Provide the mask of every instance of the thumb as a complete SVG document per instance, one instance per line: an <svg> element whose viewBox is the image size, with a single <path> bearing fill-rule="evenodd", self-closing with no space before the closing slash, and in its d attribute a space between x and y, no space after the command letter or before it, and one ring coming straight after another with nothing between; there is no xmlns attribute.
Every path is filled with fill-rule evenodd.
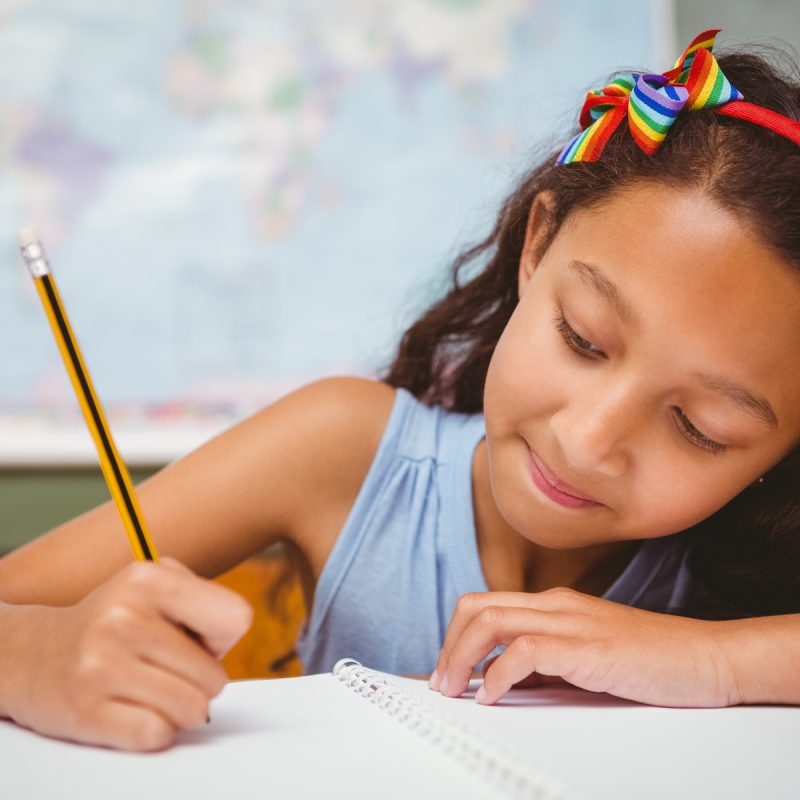
<svg viewBox="0 0 800 800"><path fill-rule="evenodd" d="M171 578L161 585L159 605L163 614L184 629L189 636L199 642L217 659L222 658L250 628L254 615L252 606L243 596L228 588L198 576L182 563L173 558L165 556L159 560L159 565Z"/></svg>
<svg viewBox="0 0 800 800"><path fill-rule="evenodd" d="M179 572L185 574L196 574L181 562L169 556L160 556L157 562L162 566L174 572Z"/></svg>

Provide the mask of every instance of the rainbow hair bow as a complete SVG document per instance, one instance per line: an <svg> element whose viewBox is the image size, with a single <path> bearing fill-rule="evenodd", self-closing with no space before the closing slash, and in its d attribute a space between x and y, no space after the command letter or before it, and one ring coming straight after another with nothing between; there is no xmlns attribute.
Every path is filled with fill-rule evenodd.
<svg viewBox="0 0 800 800"><path fill-rule="evenodd" d="M685 108L691 111L722 106L743 99L743 95L728 81L711 52L719 28L700 33L689 45L671 69L662 74L644 74L634 73L618 78L601 90L592 90L588 93L581 112L580 121L582 132L576 135L563 150L557 160L557 164L567 164L580 161L592 162L598 159L608 141L624 117L628 117L630 131L638 146L649 155L656 153L677 116Z"/></svg>

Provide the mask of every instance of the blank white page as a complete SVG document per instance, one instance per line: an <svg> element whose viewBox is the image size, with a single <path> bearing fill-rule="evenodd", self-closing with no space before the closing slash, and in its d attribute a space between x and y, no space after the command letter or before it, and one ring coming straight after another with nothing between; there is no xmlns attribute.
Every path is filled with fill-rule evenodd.
<svg viewBox="0 0 800 800"><path fill-rule="evenodd" d="M783 706L743 706L715 709L679 709L654 707L563 686L511 691L497 706L480 706L473 701L478 682L473 680L470 691L457 700L430 691L424 682L400 678L389 678L440 713L480 731L506 751L513 750L535 770L558 776L568 788L567 796L621 800L675 800L679 798L750 800L757 798L797 800L800 796L800 708Z"/></svg>
<svg viewBox="0 0 800 800"><path fill-rule="evenodd" d="M389 798L402 799L455 796L469 800L496 796L462 769L331 675L317 675L302 678L231 682L212 704L210 725L180 736L177 745L159 754L135 754L83 746L42 737L6 721L0 723L0 799L39 800L52 797L61 800L148 800L152 798L190 798L196 800L231 798Z"/></svg>
<svg viewBox="0 0 800 800"><path fill-rule="evenodd" d="M179 737L177 745L164 753L139 755L82 746L41 737L7 722L0 722L0 796L22 800L56 797L71 800L190 797L194 800L229 797L425 798L471 800L496 797L490 786L329 674L304 678L230 683L212 705L212 724ZM726 709L669 709L655 708L569 688L546 688L511 692L498 706L485 707L474 704L474 688L461 699L443 698L420 681L386 676L420 702L487 740L493 748L513 754L533 772L561 779L565 799L670 800L681 797L727 800L800 797L800 759L795 755L800 738L800 709L792 707L741 707Z"/></svg>

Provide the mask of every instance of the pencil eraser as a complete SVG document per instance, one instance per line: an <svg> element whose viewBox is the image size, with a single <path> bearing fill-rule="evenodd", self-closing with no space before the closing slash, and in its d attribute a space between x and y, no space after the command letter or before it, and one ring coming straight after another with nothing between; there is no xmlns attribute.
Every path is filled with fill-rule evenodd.
<svg viewBox="0 0 800 800"><path fill-rule="evenodd" d="M24 248L32 244L37 244L41 246L39 237L33 227L26 227L18 231L18 241L20 248Z"/></svg>
<svg viewBox="0 0 800 800"><path fill-rule="evenodd" d="M18 238L21 254L33 278L38 278L50 274L50 270L44 250L40 240L35 230L31 227L22 228L18 233Z"/></svg>

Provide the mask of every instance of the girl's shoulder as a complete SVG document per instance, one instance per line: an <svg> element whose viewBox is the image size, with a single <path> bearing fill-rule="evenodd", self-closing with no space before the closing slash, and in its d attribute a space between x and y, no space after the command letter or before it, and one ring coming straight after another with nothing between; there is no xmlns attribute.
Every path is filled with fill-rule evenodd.
<svg viewBox="0 0 800 800"><path fill-rule="evenodd" d="M299 445L306 447L311 460L308 466L310 477L316 475L320 480L313 484L338 484L338 489L348 495L360 487L381 441L394 405L397 389L379 381L354 377L333 377L319 380L305 386L286 398L291 401L291 414L296 415L297 423L306 427L305 433L297 438Z"/></svg>
<svg viewBox="0 0 800 800"><path fill-rule="evenodd" d="M314 460L309 469L314 473L316 463L320 466L322 475L328 476L342 471L342 478L352 478L359 486L364 475L357 475L368 468L381 440L394 405L397 389L379 381L356 377L330 377L308 384L288 395L273 406L273 410L282 412L285 424L302 426L303 430L296 433L298 446L307 447Z"/></svg>
<svg viewBox="0 0 800 800"><path fill-rule="evenodd" d="M379 447L394 406L397 390L383 382L355 377L332 377L313 382L290 394L263 412L271 419L266 423L271 430L285 430L291 439L291 449L285 448L282 460L291 478L291 485L284 484L284 489L290 497L291 518L286 525L287 537L301 550L314 574L319 574L359 492Z"/></svg>

